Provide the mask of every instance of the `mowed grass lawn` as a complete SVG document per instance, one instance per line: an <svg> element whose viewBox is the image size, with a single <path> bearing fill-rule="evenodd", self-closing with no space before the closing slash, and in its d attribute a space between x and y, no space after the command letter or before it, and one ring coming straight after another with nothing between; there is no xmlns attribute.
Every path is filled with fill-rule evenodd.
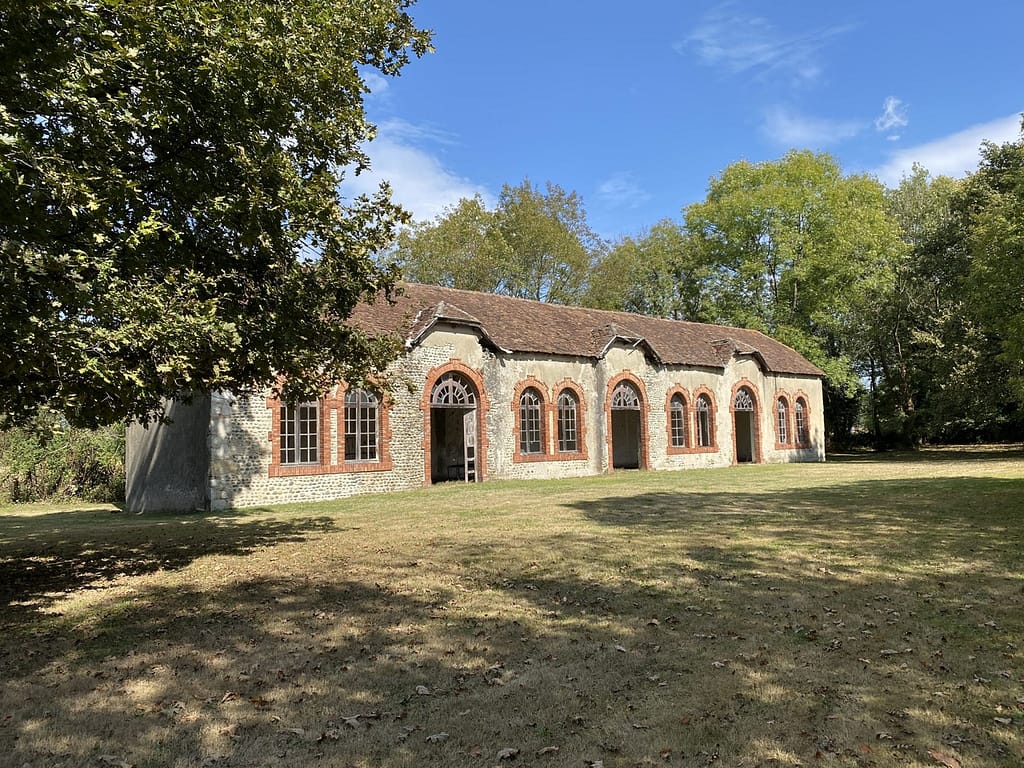
<svg viewBox="0 0 1024 768"><path fill-rule="evenodd" d="M1024 756L1024 452L1017 448L838 458L822 465L763 466L669 473L624 472L573 481L454 484L405 493L228 513L138 516L98 509L3 508L0 519L0 764L14 766L643 766L1020 766Z"/></svg>

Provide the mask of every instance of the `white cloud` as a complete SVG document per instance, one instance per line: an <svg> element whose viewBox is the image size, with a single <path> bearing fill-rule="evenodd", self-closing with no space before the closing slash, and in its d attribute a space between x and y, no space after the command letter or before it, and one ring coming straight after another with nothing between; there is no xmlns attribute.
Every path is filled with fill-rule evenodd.
<svg viewBox="0 0 1024 768"><path fill-rule="evenodd" d="M836 143L853 137L861 131L862 125L859 121L839 120L802 115L780 107L776 107L767 111L762 131L773 141L786 147L809 148L816 148Z"/></svg>
<svg viewBox="0 0 1024 768"><path fill-rule="evenodd" d="M896 186L904 175L909 174L915 162L928 170L933 176L942 175L961 177L975 170L979 162L981 144L985 141L1001 143L1017 140L1020 136L1021 114L1014 114L999 119L975 125L945 137L913 147L904 148L891 153L888 160L873 172L879 180L891 187Z"/></svg>
<svg viewBox="0 0 1024 768"><path fill-rule="evenodd" d="M751 72L759 76L774 74L788 75L798 83L809 83L818 79L823 71L818 54L830 39L849 30L850 26L835 26L819 30L788 35L778 31L767 19L742 13L731 3L725 3L706 14L688 38L674 45L676 52L683 53L689 48L694 49L698 58L706 65L720 67L732 74Z"/></svg>
<svg viewBox="0 0 1024 768"><path fill-rule="evenodd" d="M875 121L876 131L885 132L908 125L907 111L901 100L892 96L890 96L885 99L883 107L883 113Z"/></svg>
<svg viewBox="0 0 1024 768"><path fill-rule="evenodd" d="M421 142L448 144L455 142L451 134L395 120L378 125L378 136L365 147L371 161L371 169L357 176L349 170L339 190L344 197L375 193L381 181L387 180L392 186L392 198L412 214L414 219L421 221L430 220L461 199L480 194L489 205L493 203L493 196L483 186L457 174L445 166L437 155L415 144Z"/></svg>
<svg viewBox="0 0 1024 768"><path fill-rule="evenodd" d="M632 173L628 172L619 172L612 175L599 184L596 193L598 200L606 205L613 207L634 209L651 199L651 195L640 187Z"/></svg>

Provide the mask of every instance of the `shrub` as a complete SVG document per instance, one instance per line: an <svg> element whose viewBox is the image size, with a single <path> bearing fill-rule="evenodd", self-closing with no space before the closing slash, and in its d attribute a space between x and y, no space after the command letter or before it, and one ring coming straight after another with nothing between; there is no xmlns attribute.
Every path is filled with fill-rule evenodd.
<svg viewBox="0 0 1024 768"><path fill-rule="evenodd" d="M0 499L13 502L78 499L92 501L123 501L125 476L124 469L125 427L120 425L91 430L71 428L60 415L51 411L43 411L28 425L0 432Z"/></svg>

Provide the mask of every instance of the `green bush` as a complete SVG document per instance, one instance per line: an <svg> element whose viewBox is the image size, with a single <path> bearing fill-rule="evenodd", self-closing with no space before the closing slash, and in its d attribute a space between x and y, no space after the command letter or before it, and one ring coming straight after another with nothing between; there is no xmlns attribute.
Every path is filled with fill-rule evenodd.
<svg viewBox="0 0 1024 768"><path fill-rule="evenodd" d="M11 502L78 499L92 501L123 501L125 477L124 469L125 427L120 425L91 430L70 428L59 414L47 411L39 414L31 424L0 432L0 499Z"/></svg>

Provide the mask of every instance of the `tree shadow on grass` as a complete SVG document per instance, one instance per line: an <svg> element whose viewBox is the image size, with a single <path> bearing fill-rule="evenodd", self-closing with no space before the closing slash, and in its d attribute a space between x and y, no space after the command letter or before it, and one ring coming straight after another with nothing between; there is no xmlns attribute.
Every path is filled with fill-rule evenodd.
<svg viewBox="0 0 1024 768"><path fill-rule="evenodd" d="M65 594L117 578L183 568L202 555L242 555L262 547L290 541L300 541L322 533L345 529L339 519L327 516L287 519L268 516L267 510L253 509L240 512L142 515L113 515L108 511L87 510L40 514L0 516L0 605L4 621L19 622L40 611Z"/></svg>
<svg viewBox="0 0 1024 768"><path fill-rule="evenodd" d="M843 548L852 553L869 553L880 548L932 553L936 557L956 551L962 555L960 536L966 536L976 548L993 547L1001 550L1008 530L1018 528L1024 520L1024 479L949 477L899 480L867 480L831 486L763 492L704 493L679 491L617 496L575 502L568 504L599 524L646 532L683 533L696 527L730 526L742 531L765 530L775 541L799 546Z"/></svg>

